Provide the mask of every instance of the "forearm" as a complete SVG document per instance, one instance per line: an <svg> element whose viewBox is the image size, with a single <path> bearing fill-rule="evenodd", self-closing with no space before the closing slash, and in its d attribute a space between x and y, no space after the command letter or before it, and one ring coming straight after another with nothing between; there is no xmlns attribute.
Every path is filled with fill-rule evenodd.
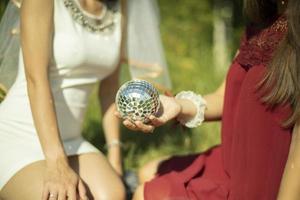
<svg viewBox="0 0 300 200"><path fill-rule="evenodd" d="M120 121L114 114L115 110L116 112L115 106L113 103L108 109L103 116L103 122L102 120L103 125L104 135L106 140L107 154L109 160L114 167L118 166L122 166L122 160L121 162L122 156L121 146L120 135ZM117 169L116 170L120 173L122 173L121 168Z"/></svg>
<svg viewBox="0 0 300 200"><path fill-rule="evenodd" d="M214 94L209 94L204 96L203 98L205 99L207 103L207 107L205 111L205 121L213 121L220 120L222 117L223 108L224 96L217 93L212 93Z"/></svg>
<svg viewBox="0 0 300 200"><path fill-rule="evenodd" d="M105 114L104 112L102 122L105 137L107 144L111 144L113 141L121 139L120 138L120 119L115 116L114 114L116 110L116 107L114 103L112 101L111 104L108 109L107 107Z"/></svg>
<svg viewBox="0 0 300 200"><path fill-rule="evenodd" d="M115 79L110 77L101 84L99 96L100 98L101 107L103 115L102 122L104 134L106 140L107 152L108 159L115 170L120 174L122 174L122 157L120 137L120 120L114 114L117 109L114 103L116 92L118 88L118 81Z"/></svg>
<svg viewBox="0 0 300 200"><path fill-rule="evenodd" d="M50 88L47 81L42 81L37 84L30 81L28 81L28 91L31 108L35 126L37 131L38 135L45 157L46 161L54 161L58 159L66 159L66 156L60 137L56 117L53 99L51 93Z"/></svg>
<svg viewBox="0 0 300 200"><path fill-rule="evenodd" d="M119 140L120 136L120 126L119 128L120 120L113 113L117 110L114 101L115 103L115 98L119 85L119 80L118 82L119 74L119 67L111 76L102 81L100 86L99 89L99 96L102 113L103 118L102 119L103 128L107 144L109 144L113 141L115 140Z"/></svg>
<svg viewBox="0 0 300 200"><path fill-rule="evenodd" d="M220 97L216 94L208 94L203 97L207 103L207 106L205 110L205 121L209 121L218 120L220 119L222 115L223 103L222 98ZM180 114L179 112L178 118L182 119L185 121L187 121L195 116L197 112L197 108L192 101L185 99L176 99L177 103L180 105L181 109Z"/></svg>

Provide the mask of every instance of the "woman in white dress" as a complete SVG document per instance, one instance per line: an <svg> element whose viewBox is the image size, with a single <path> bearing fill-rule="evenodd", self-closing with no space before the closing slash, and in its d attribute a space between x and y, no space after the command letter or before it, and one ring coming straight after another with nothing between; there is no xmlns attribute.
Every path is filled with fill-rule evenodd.
<svg viewBox="0 0 300 200"><path fill-rule="evenodd" d="M102 110L104 114L103 123L107 136L108 143L116 143L114 139L118 137L118 119L112 115L114 109L112 105L118 85L118 75L123 42L122 35L123 13L111 9L107 1L89 0L23 0L21 8L21 49L19 57L19 65L17 78L0 107L0 198L12 200L68 199L106 199L113 200L124 199L125 193L123 185L118 175L100 152L81 137L81 127L89 95L95 83L101 81L100 92ZM120 7L124 6L126 0L121 0Z"/></svg>

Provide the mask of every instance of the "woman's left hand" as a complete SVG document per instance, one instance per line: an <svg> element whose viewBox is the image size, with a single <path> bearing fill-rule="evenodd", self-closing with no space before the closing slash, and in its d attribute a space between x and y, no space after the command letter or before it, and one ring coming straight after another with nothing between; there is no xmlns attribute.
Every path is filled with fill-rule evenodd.
<svg viewBox="0 0 300 200"><path fill-rule="evenodd" d="M146 124L140 121L137 121L133 122L127 119L123 121L123 123L128 129L136 131L141 131L147 133L151 133L154 131L155 127L157 127L161 126L165 124L169 121L175 118L179 115L181 111L181 107L180 105L174 97L164 96L166 95L160 95L160 100L161 106L159 111L156 116L152 115L149 117L150 123ZM117 116L120 117L120 113L116 113Z"/></svg>

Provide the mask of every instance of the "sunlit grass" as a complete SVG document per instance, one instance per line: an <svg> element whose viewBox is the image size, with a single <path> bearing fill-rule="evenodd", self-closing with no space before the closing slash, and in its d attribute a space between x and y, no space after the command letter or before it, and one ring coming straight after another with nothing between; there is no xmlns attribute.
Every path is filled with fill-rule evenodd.
<svg viewBox="0 0 300 200"><path fill-rule="evenodd" d="M160 0L161 18L161 32L173 85L172 91L176 93L182 90L192 90L204 94L212 91L217 88L224 78L224 74L216 73L212 58L212 16L210 1L201 1L200 4L198 0L180 1ZM202 151L220 142L220 127L219 123L207 123L200 127L192 130L184 129L177 125L170 124L164 127L159 128L151 135L146 135L142 133L134 133L122 127L122 137L125 144L124 149L124 164L126 169L133 169L150 160L157 157L174 154L182 154ZM103 134L100 123L98 104L95 96L93 96L90 105L84 130L84 136L103 150L104 142ZM123 81L129 78L126 72L126 65L123 70L126 75L121 77Z"/></svg>

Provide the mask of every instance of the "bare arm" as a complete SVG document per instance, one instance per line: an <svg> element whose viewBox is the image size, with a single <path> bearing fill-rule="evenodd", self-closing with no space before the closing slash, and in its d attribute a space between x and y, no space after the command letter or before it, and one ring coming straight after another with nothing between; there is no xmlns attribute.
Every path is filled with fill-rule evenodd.
<svg viewBox="0 0 300 200"><path fill-rule="evenodd" d="M52 194L61 198L65 195L69 195L70 199L75 199L77 184L81 185L79 189L82 193L82 199L85 196L84 187L75 173L69 166L59 133L54 106L54 104L48 78L48 67L49 57L51 54L51 48L53 29L53 24L54 0L24 0L21 9L21 43L24 60L27 83L27 88L32 112L35 126L37 130L38 136L46 159L45 180L43 195L43 199L48 199L49 194Z"/></svg>
<svg viewBox="0 0 300 200"><path fill-rule="evenodd" d="M51 91L50 89L48 77L48 67L53 29L53 0L45 0L41 1L37 0L24 0L21 9L21 42L23 53L25 66L25 70L27 82L27 86L30 102L34 120L43 150L47 161L59 159L66 160L66 156L60 139L59 134Z"/></svg>
<svg viewBox="0 0 300 200"><path fill-rule="evenodd" d="M208 121L220 120L222 116L224 99L225 89L226 81L224 80L217 90L214 92L210 94L204 96L205 101L206 99L207 104L207 108L205 112L205 120Z"/></svg>
<svg viewBox="0 0 300 200"><path fill-rule="evenodd" d="M161 102L164 107L164 113L160 117L150 116L151 124L149 125L138 121L133 123L129 120L124 120L123 123L126 127L132 130L139 131L148 132L152 132L156 126L160 126L164 124L170 120L177 117L185 120L186 121L193 118L196 114L197 109L191 101L183 99L175 99L171 97L161 96ZM209 121L220 120L222 117L223 108L225 91L226 84L226 80L224 80L217 90L214 92L203 96L207 103L207 108L205 112L205 121ZM239 53L239 51L236 51L235 58ZM116 116L121 117L119 113L116 113Z"/></svg>
<svg viewBox="0 0 300 200"><path fill-rule="evenodd" d="M224 100L225 91L226 83L226 79L223 80L223 81L216 91L212 93L203 96L207 103L207 108L205 112L205 121L210 121L221 120L222 116ZM182 112L181 114L185 116L184 117L188 118L192 118L196 113L196 109L193 104L192 105L190 101L180 101L182 102L178 102L181 104ZM239 53L239 49L234 56L235 58Z"/></svg>
<svg viewBox="0 0 300 200"><path fill-rule="evenodd" d="M215 92L208 94L203 96L207 103L207 107L205 111L205 121L211 121L220 120L222 116L223 106L225 87L225 81L224 81ZM180 106L180 112L179 112L177 117L187 120L194 117L196 113L197 108L195 106L191 101L183 99L176 99L176 101Z"/></svg>
<svg viewBox="0 0 300 200"><path fill-rule="evenodd" d="M154 127L160 126L166 123L170 120L177 117L186 121L193 118L196 115L197 109L193 102L189 100L185 99L176 99L173 97L161 96L160 98L162 107L163 105L164 111L161 116L156 117L154 116L150 116L151 124L144 124L138 121L134 123L128 120L124 120L123 124L128 128L132 130L137 130L145 132L152 132L154 129ZM225 88L226 82L225 84L225 80L218 89L214 93L209 94L202 97L207 101L207 108L205 112L205 120L208 121L217 120L221 119L222 115L224 98Z"/></svg>
<svg viewBox="0 0 300 200"><path fill-rule="evenodd" d="M150 116L151 124L144 124L140 121L132 122L126 118L123 122L124 126L132 130L137 131L141 131L147 133L152 132L157 127L163 125L173 118L178 118L182 119L186 121L193 118L196 114L197 109L195 105L190 100L182 99L176 99L172 97L161 96L160 100L164 108L164 112L160 117ZM222 117L223 108L225 91L226 83L225 79L223 82L215 92L208 94L203 96L207 103L207 108L205 112L205 121L209 121L220 120ZM115 115L121 118L120 113L115 112ZM235 58L239 53L239 51L236 51Z"/></svg>
<svg viewBox="0 0 300 200"><path fill-rule="evenodd" d="M102 81L99 88L99 95L102 113L103 115L102 124L103 122L103 128L108 149L108 158L110 162L116 171L120 174L122 174L121 156L121 152L120 145L115 141L120 141L120 126L119 128L120 120L114 114L116 107L114 103L115 99L115 96L119 86L119 67L113 74Z"/></svg>
<svg viewBox="0 0 300 200"><path fill-rule="evenodd" d="M300 128L299 123L297 123L294 128L292 138L289 155L288 158L285 168L280 187L279 194L277 199L280 200L298 200L300 196Z"/></svg>
<svg viewBox="0 0 300 200"><path fill-rule="evenodd" d="M222 116L224 100L225 91L226 83L226 79L224 79L220 86L219 86L215 92L208 94L203 96L207 103L207 108L205 112L205 121L210 121L221 120ZM180 114L184 115L184 117L188 118L192 118L196 113L196 108L192 105L190 101L179 101L180 105L181 103L182 113ZM235 55L235 57L239 54L238 50Z"/></svg>

